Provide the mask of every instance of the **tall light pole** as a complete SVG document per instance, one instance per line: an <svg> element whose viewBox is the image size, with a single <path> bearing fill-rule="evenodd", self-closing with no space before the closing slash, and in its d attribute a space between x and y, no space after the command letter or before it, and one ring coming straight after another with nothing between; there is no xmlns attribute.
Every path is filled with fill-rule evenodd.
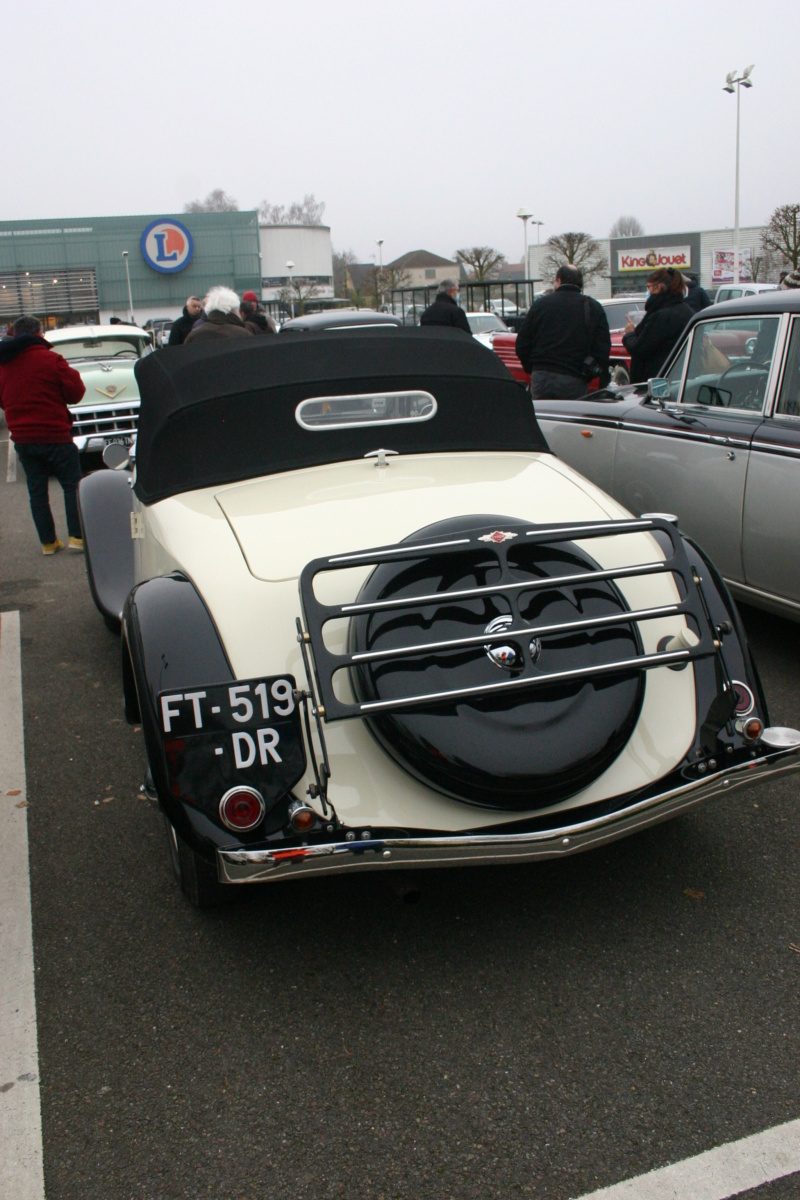
<svg viewBox="0 0 800 1200"><path fill-rule="evenodd" d="M726 84L722 90L732 94L736 93L737 100L736 133L735 184L735 206L733 282L736 286L740 280L739 253L740 228L739 211L739 175L740 153L740 95L741 87L749 88L753 86L749 78L755 64L751 64L744 71L741 76L737 76L735 70L730 72L726 77Z"/></svg>
<svg viewBox="0 0 800 1200"><path fill-rule="evenodd" d="M286 264L289 275L290 296L291 314L292 318L294 318L294 305L293 282L292 273L295 263L289 259Z"/></svg>
<svg viewBox="0 0 800 1200"><path fill-rule="evenodd" d="M132 296L128 262L128 251L126 250L121 253L124 261L127 284L131 324L135 323L134 317Z"/></svg>
<svg viewBox="0 0 800 1200"><path fill-rule="evenodd" d="M524 240L523 275L523 279L527 279L529 269L528 264L527 222L533 215L532 211L527 208L523 207L518 210L516 215L523 222ZM526 282L525 287L525 303L527 308L530 303L530 298L528 294L528 286Z"/></svg>
<svg viewBox="0 0 800 1200"><path fill-rule="evenodd" d="M376 240L379 252L379 270L380 304L384 305L383 282L382 253L382 247L384 239L381 238Z"/></svg>

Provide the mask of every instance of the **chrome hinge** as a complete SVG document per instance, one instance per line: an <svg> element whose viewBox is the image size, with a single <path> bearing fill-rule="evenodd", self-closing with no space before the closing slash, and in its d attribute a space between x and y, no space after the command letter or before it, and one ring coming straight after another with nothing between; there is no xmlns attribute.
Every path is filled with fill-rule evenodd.
<svg viewBox="0 0 800 1200"><path fill-rule="evenodd" d="M131 539L143 539L145 535L144 527L143 514L136 512L130 513L131 531Z"/></svg>

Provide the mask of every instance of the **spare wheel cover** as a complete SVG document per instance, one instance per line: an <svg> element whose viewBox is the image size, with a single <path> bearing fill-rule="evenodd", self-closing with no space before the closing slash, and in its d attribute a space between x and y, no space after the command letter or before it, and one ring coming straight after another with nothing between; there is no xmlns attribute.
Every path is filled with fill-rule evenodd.
<svg viewBox="0 0 800 1200"><path fill-rule="evenodd" d="M441 792L469 803L502 810L533 809L554 803L583 789L611 765L626 744L639 715L644 692L644 672L634 671L530 690L523 688L434 707L403 710L368 718L367 725L388 754L413 775ZM374 569L360 591L359 602L485 585L499 580L497 558L475 537L478 533L528 524L512 517L463 516L429 525L406 538L405 542L472 533L469 549L462 555L438 556L431 554L411 562L385 564ZM350 649L354 653L406 644L449 639L483 633L491 621L510 613L503 597L489 596L353 618L350 625ZM386 700L405 695L479 685L513 675L513 667L498 666L483 645L458 651L352 668L351 679L359 701ZM539 625L628 611L628 605L612 581L593 581L519 593L519 615L526 624ZM538 647L537 667L548 673L633 657L642 650L637 628L633 622L606 630L545 637ZM574 543L531 545L515 539L507 555L514 579L570 574L598 565ZM513 642L514 653L537 654L527 638Z"/></svg>

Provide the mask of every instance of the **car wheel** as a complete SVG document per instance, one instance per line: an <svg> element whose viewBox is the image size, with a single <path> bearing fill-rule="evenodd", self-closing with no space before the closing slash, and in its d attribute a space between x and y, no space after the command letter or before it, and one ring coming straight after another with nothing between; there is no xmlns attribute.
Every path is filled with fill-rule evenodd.
<svg viewBox="0 0 800 1200"><path fill-rule="evenodd" d="M628 370L623 366L618 365L613 368L611 372L610 381L619 386L627 386L630 382L630 378Z"/></svg>
<svg viewBox="0 0 800 1200"><path fill-rule="evenodd" d="M601 632L577 628L542 639L511 635L509 643L479 644L452 651L434 649L417 658L386 659L354 666L350 676L358 701L384 703L410 696L446 696L448 691L488 686L494 692L430 707L405 705L388 713L367 718L367 726L395 762L428 785L465 803L507 811L537 809L560 801L588 786L612 764L627 743L638 718L644 691L642 673L608 674L602 670L604 663L635 658L642 650L635 624L618 620L629 608L613 581L587 578L597 564L574 542L524 544L521 539L505 552L509 577L518 585L528 577L533 588L517 592L518 621L551 628L586 618L612 616L616 621ZM375 568L362 587L359 604L450 593L456 598L440 604L391 606L350 621L350 651L356 655L416 644L445 646L464 637L501 632L515 623L504 598L491 595L457 599L460 591L497 583L499 562L489 549L474 548L455 555L428 554ZM502 530L521 523L510 517L476 516L437 522L403 541L434 541L460 535L473 547L479 544L472 536L479 528ZM548 687L504 691L495 687L526 669L525 662L562 679ZM571 670L597 666L597 675L569 680Z"/></svg>
<svg viewBox="0 0 800 1200"><path fill-rule="evenodd" d="M169 857L173 873L183 893L192 905L199 908L209 908L229 903L238 897L238 889L220 883L213 866L191 849L165 816L165 825Z"/></svg>

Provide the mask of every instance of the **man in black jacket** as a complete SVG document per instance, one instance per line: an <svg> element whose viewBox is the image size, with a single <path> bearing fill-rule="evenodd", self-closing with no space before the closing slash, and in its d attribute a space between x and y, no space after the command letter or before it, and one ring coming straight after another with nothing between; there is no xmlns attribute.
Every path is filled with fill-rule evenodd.
<svg viewBox="0 0 800 1200"><path fill-rule="evenodd" d="M179 345L184 343L194 324L200 316L202 311L202 302L197 296L190 296L187 300L181 317L174 321L170 330L168 345Z"/></svg>
<svg viewBox="0 0 800 1200"><path fill-rule="evenodd" d="M685 303L691 308L693 312L698 312L711 305L712 302L706 290L701 286L697 275L693 274L684 277L687 289Z"/></svg>
<svg viewBox="0 0 800 1200"><path fill-rule="evenodd" d="M471 330L465 314L458 303L459 287L458 282L452 279L445 279L439 285L435 301L423 313L420 319L421 326L447 326L457 328L462 330L471 336Z"/></svg>
<svg viewBox="0 0 800 1200"><path fill-rule="evenodd" d="M601 387L607 383L610 348L610 333L605 311L596 300L582 295L583 278L581 270L571 265L562 265L556 272L553 292L537 299L531 307L518 334L515 349L523 367L531 376L531 396L535 399L575 399L585 394L591 379L599 375Z"/></svg>

